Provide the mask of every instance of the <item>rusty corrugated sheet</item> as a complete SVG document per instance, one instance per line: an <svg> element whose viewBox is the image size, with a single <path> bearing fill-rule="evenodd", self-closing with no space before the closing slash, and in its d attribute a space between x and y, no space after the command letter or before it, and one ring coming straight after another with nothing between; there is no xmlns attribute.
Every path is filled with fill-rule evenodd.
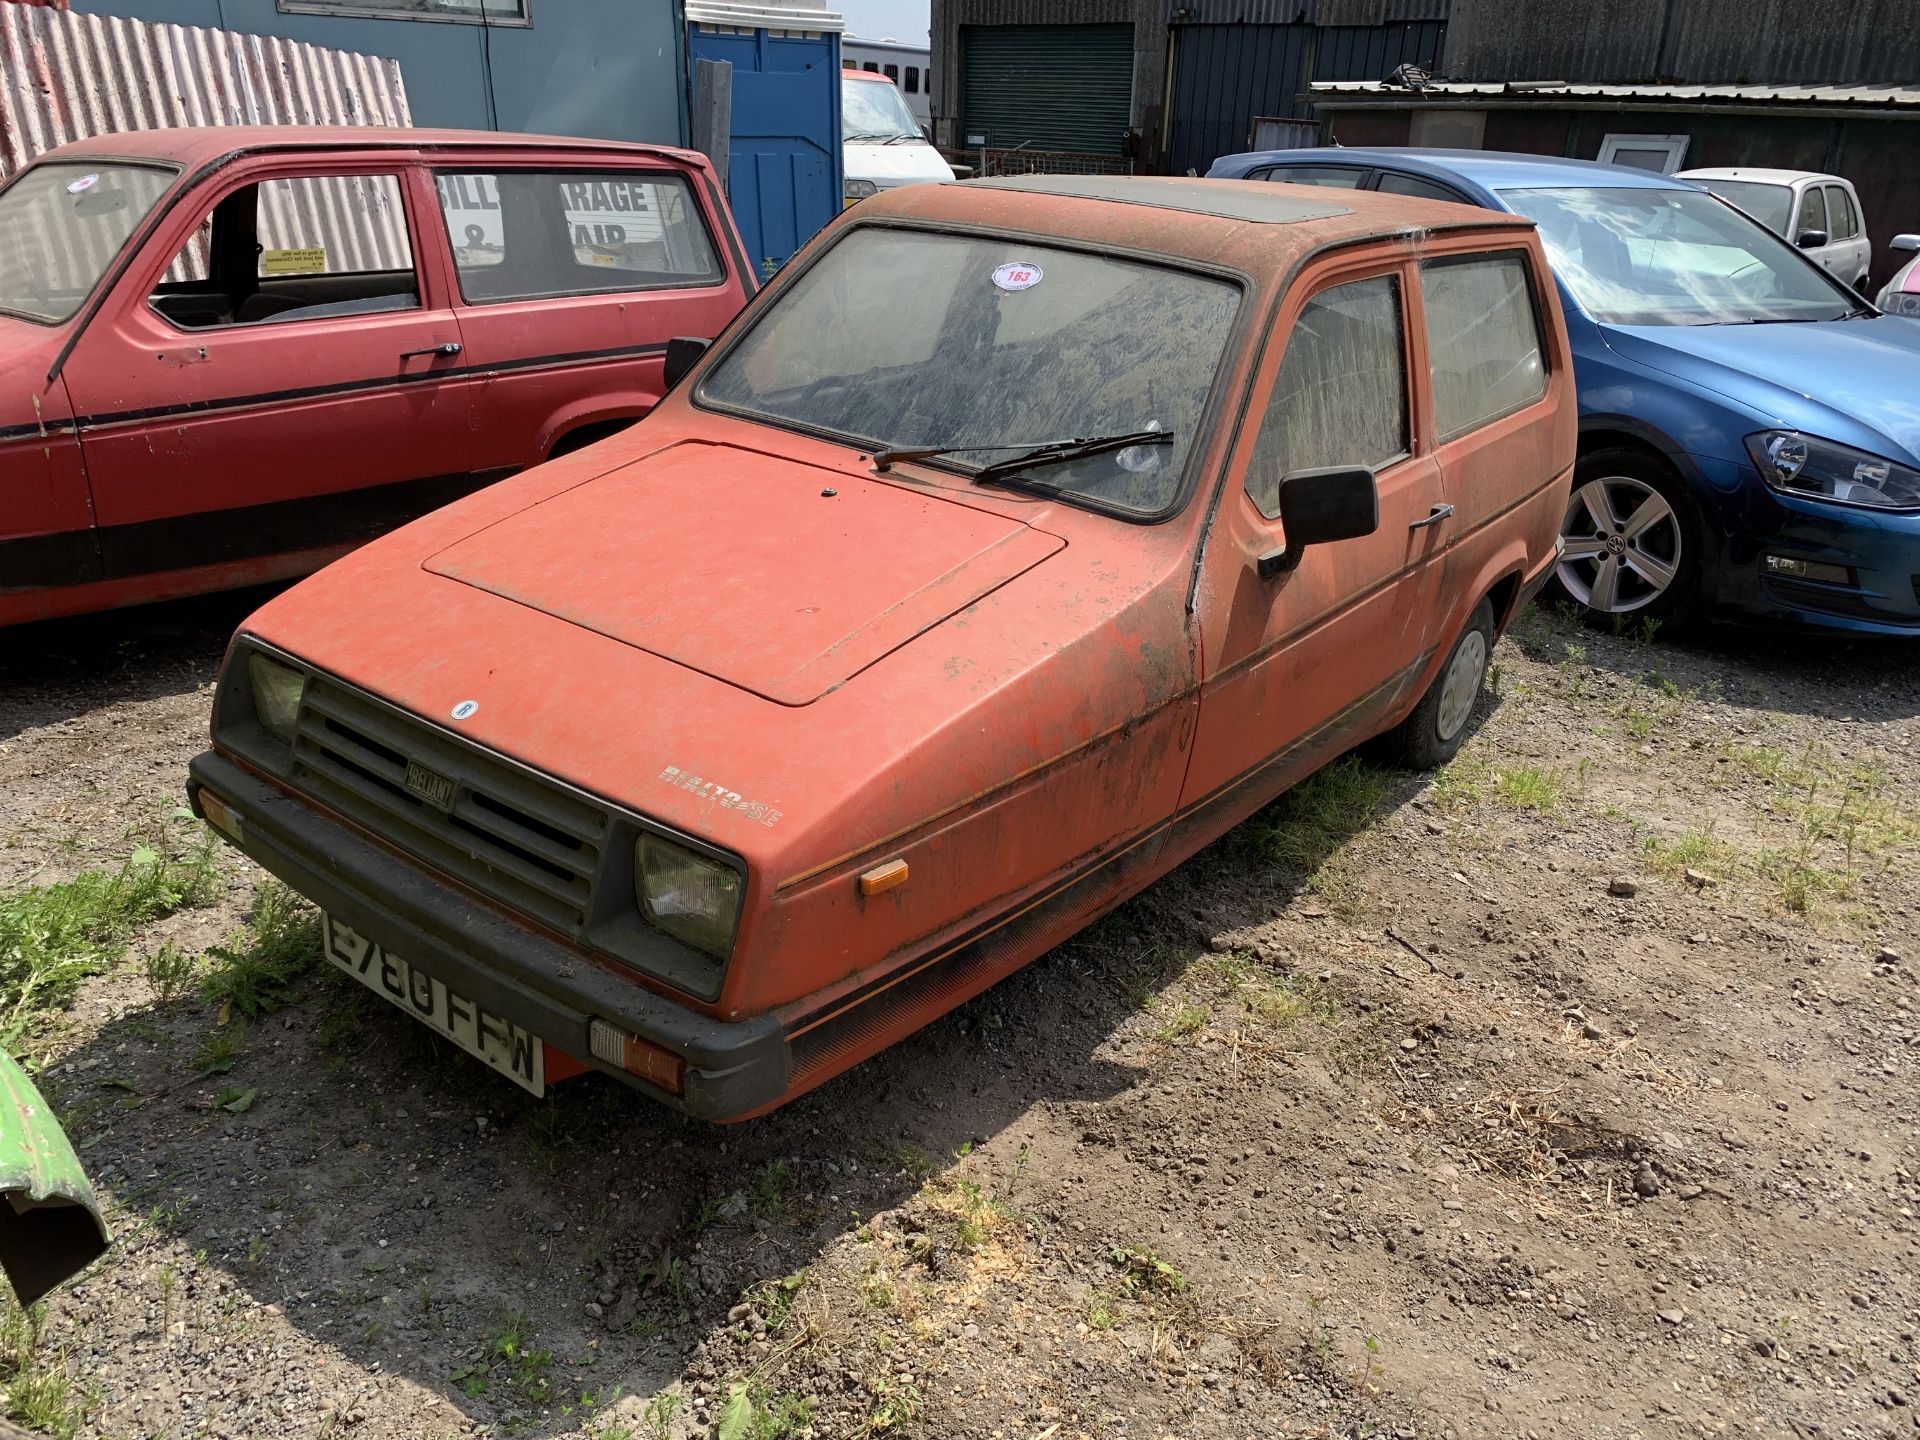
<svg viewBox="0 0 1920 1440"><path fill-rule="evenodd" d="M57 146L103 134L177 126L259 124L409 125L410 117L399 61L269 37L0 3L0 180ZM262 188L261 238L268 248L320 247L330 270L388 269L409 263L405 224L385 185L373 180L344 178L304 182L270 182ZM62 255L73 240L39 246L49 266L74 265L78 276L97 274L109 256ZM195 240L167 274L174 281L205 276L204 238Z"/></svg>
<svg viewBox="0 0 1920 1440"><path fill-rule="evenodd" d="M0 178L57 145L103 133L187 125L258 124L411 124L398 61L269 37L0 3Z"/></svg>

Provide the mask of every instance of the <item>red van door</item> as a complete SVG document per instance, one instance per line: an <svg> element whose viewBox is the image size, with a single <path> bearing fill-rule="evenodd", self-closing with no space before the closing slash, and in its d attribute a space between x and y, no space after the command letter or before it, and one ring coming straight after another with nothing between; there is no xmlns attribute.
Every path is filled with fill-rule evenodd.
<svg viewBox="0 0 1920 1440"><path fill-rule="evenodd" d="M662 395L665 343L675 336L714 337L742 306L749 292L727 242L726 217L707 212L697 174L668 165L531 159L438 170L435 182L460 294L460 321L469 363L477 373L476 464L482 468L536 464L569 435L594 434L647 413Z"/></svg>
<svg viewBox="0 0 1920 1440"><path fill-rule="evenodd" d="M233 168L174 211L77 344L63 371L77 412L106 579L142 575L271 555L306 554L312 564L473 487L469 381L461 377L461 333L452 308L425 177L398 156L270 158Z"/></svg>

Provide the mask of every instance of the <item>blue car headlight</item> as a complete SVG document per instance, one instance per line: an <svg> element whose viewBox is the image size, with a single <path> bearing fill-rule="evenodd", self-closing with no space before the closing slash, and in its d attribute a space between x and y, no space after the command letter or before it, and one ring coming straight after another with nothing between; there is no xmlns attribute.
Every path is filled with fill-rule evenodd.
<svg viewBox="0 0 1920 1440"><path fill-rule="evenodd" d="M1765 481L1780 492L1864 507L1899 510L1920 508L1920 472L1910 467L1824 439L1786 430L1766 430L1746 437L1746 446Z"/></svg>

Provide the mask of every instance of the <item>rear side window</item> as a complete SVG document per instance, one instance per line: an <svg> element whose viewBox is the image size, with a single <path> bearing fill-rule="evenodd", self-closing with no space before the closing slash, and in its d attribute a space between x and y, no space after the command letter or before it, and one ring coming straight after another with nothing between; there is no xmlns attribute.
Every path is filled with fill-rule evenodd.
<svg viewBox="0 0 1920 1440"><path fill-rule="evenodd" d="M1401 305L1397 277L1383 276L1335 286L1312 297L1294 324L1245 481L1249 497L1267 519L1279 516L1278 489L1283 476L1300 470L1336 466L1366 466L1377 470L1408 453L1407 390Z"/></svg>
<svg viewBox="0 0 1920 1440"><path fill-rule="evenodd" d="M1546 393L1547 380L1537 306L1524 256L1511 253L1426 262L1422 268L1422 295L1429 341L1436 429L1443 442L1539 401Z"/></svg>
<svg viewBox="0 0 1920 1440"><path fill-rule="evenodd" d="M1802 198L1794 238L1808 231L1829 231L1822 186L1814 185L1806 189Z"/></svg>
<svg viewBox="0 0 1920 1440"><path fill-rule="evenodd" d="M1377 183L1377 189L1383 193L1469 204L1474 203L1450 188L1434 182L1400 174L1388 172L1382 173Z"/></svg>
<svg viewBox="0 0 1920 1440"><path fill-rule="evenodd" d="M1360 170L1321 166L1279 166L1260 173L1256 178L1271 182L1299 184L1337 188L1358 188L1366 172Z"/></svg>
<svg viewBox="0 0 1920 1440"><path fill-rule="evenodd" d="M476 303L711 284L725 278L714 245L687 182L680 176L596 171L465 171L438 173L436 185L464 299Z"/></svg>
<svg viewBox="0 0 1920 1440"><path fill-rule="evenodd" d="M1832 238L1836 240L1849 240L1856 237L1860 230L1856 208L1848 191L1841 186L1827 186L1827 200Z"/></svg>

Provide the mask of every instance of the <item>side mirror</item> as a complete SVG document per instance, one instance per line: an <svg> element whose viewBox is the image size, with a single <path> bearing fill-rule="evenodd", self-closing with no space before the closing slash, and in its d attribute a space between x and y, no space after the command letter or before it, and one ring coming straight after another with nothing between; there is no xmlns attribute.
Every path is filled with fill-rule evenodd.
<svg viewBox="0 0 1920 1440"><path fill-rule="evenodd" d="M1894 236L1889 243L1889 247L1892 251L1907 253L1920 252L1920 234L1908 233L1902 233Z"/></svg>
<svg viewBox="0 0 1920 1440"><path fill-rule="evenodd" d="M1813 229L1800 232L1797 238L1798 247L1805 249L1821 247L1829 243L1830 236L1828 231Z"/></svg>
<svg viewBox="0 0 1920 1440"><path fill-rule="evenodd" d="M1373 471L1365 467L1333 467L1296 471L1281 478L1278 491L1280 518L1286 539L1286 548L1259 557L1258 573L1264 580L1295 568L1307 546L1373 534L1379 526L1377 483Z"/></svg>
<svg viewBox="0 0 1920 1440"><path fill-rule="evenodd" d="M710 339L694 337L675 337L668 340L664 363L664 379L667 390L675 388L698 363L713 343Z"/></svg>

